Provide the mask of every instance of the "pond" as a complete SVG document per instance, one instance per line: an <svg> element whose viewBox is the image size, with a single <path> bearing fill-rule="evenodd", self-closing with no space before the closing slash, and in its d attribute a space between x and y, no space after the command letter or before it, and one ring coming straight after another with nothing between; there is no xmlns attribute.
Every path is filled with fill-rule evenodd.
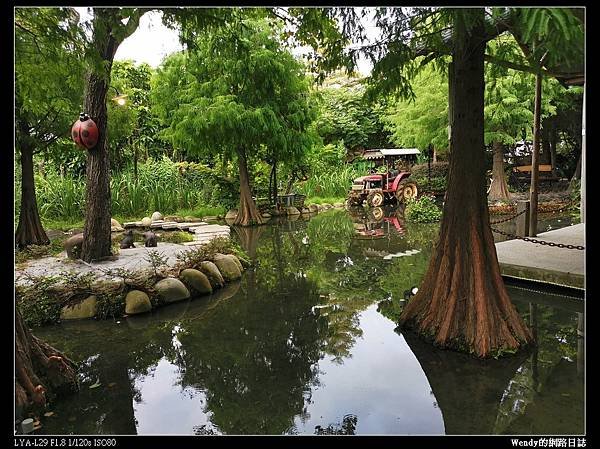
<svg viewBox="0 0 600 449"><path fill-rule="evenodd" d="M81 363L81 391L52 404L53 416L43 417L41 433L48 434L378 434L580 434L584 432L583 340L576 335L583 318L583 301L509 287L511 298L538 336L537 350L504 359L483 362L455 352L438 350L396 326L404 291L418 284L425 271L438 226L408 224L393 210L375 214L358 211L331 210L309 220L283 221L267 226L235 230L232 234L255 262L241 280L211 295L165 307L147 315L116 320L67 322L56 326L34 329L34 333ZM556 219L540 226L557 226Z"/></svg>

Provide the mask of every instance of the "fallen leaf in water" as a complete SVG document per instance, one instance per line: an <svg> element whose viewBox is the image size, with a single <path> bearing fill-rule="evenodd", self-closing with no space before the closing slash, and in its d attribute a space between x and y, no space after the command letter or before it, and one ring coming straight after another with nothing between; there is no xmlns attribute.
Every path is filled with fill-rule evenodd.
<svg viewBox="0 0 600 449"><path fill-rule="evenodd" d="M563 396L570 397L570 394L568 393L562 393L561 395Z"/></svg>
<svg viewBox="0 0 600 449"><path fill-rule="evenodd" d="M108 387L114 387L116 384L116 382L112 382L108 384Z"/></svg>
<svg viewBox="0 0 600 449"><path fill-rule="evenodd" d="M44 414L45 417L49 417L54 415L54 412L50 411L45 413Z"/></svg>

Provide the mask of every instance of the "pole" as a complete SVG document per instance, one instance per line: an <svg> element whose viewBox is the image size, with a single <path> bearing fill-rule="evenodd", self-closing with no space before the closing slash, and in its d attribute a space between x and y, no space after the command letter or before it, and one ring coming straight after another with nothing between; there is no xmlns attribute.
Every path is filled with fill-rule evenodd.
<svg viewBox="0 0 600 449"><path fill-rule="evenodd" d="M531 162L532 168L531 173L530 196L530 212L529 235L533 237L537 236L537 223L538 201L539 166L540 129L541 106L542 84L542 76L539 72L536 76L535 93L534 125L532 159Z"/></svg>
<svg viewBox="0 0 600 449"><path fill-rule="evenodd" d="M580 219L581 223L585 223L585 199L586 193L585 189L586 179L586 115L586 87L584 82L583 104L582 119L582 145L581 166L580 187L581 191L580 202Z"/></svg>

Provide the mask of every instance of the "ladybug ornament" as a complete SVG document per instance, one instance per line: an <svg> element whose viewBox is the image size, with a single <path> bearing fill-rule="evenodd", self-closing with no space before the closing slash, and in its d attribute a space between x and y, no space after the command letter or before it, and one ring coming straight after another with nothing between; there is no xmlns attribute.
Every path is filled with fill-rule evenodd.
<svg viewBox="0 0 600 449"><path fill-rule="evenodd" d="M96 124L86 113L81 113L79 119L74 124L71 131L71 135L73 140L79 147L84 148L91 149L97 145L99 132Z"/></svg>

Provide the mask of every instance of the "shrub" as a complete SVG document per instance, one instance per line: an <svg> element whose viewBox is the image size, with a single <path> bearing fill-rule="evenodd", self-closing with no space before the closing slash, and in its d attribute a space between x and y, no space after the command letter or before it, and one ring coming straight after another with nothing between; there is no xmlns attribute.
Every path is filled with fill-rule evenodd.
<svg viewBox="0 0 600 449"><path fill-rule="evenodd" d="M431 178L447 178L449 169L449 162L436 162L431 164ZM427 179L429 171L428 168L428 164L420 164L412 166L411 171L412 177L424 178Z"/></svg>
<svg viewBox="0 0 600 449"><path fill-rule="evenodd" d="M442 210L437 206L433 197L427 196L423 196L417 199L409 201L405 210L405 217L410 221L422 223L426 223L439 221L442 216Z"/></svg>

